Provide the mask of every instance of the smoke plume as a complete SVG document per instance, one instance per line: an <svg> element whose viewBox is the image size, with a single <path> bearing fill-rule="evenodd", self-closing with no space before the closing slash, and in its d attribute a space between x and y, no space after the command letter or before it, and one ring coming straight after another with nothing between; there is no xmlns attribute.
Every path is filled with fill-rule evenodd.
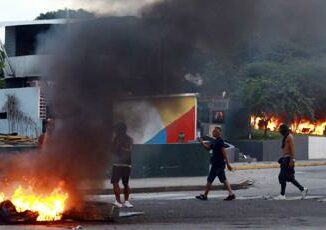
<svg viewBox="0 0 326 230"><path fill-rule="evenodd" d="M299 39L304 42L308 39L324 39L325 33L317 33L323 17L324 9L317 7L326 4L316 0L307 2L303 0L288 1L230 0L168 0L144 6L138 13L139 17L103 17L88 21L77 22L66 25L64 29L52 30L41 39L38 47L39 53L51 54L51 61L44 64L46 79L52 82L48 98L54 112L56 126L49 145L36 159L29 159L29 163L20 165L23 169L32 168L32 174L41 175L52 175L66 180L74 186L84 180L103 176L108 168L110 157L110 145L112 134L113 117L112 112L113 104L123 97L186 92L191 88L184 76L196 76L207 59L212 56L223 62L236 65L250 46L255 46L251 50L273 45L274 38L284 40ZM146 121L134 121L141 125ZM300 32L304 25L306 30Z"/></svg>

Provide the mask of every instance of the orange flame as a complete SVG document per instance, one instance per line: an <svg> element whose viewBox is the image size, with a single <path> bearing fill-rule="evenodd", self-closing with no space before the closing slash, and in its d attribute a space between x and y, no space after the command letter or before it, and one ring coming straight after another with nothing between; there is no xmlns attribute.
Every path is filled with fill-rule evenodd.
<svg viewBox="0 0 326 230"><path fill-rule="evenodd" d="M310 121L306 119L303 119L290 125L291 129L294 133L306 134L317 135L325 135L326 133L326 120L321 120L314 122ZM271 131L277 131L279 126L282 122L281 118L273 117L270 120L267 125L267 129ZM256 129L260 129L259 123L262 119L263 118L252 116L251 117L251 123L252 127Z"/></svg>
<svg viewBox="0 0 326 230"><path fill-rule="evenodd" d="M26 210L37 211L39 214L37 221L46 221L61 220L62 214L65 210L65 204L68 198L68 193L64 192L61 187L55 188L51 193L47 195L41 194L36 193L32 187L30 186L26 189L19 185L12 195L7 196L3 193L0 193L0 202L6 200L10 200L15 206L18 212L22 212Z"/></svg>

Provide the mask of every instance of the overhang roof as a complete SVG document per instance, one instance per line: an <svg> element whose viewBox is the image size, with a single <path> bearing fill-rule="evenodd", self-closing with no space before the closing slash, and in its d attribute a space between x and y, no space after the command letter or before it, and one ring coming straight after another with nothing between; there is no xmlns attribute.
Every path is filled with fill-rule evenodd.
<svg viewBox="0 0 326 230"><path fill-rule="evenodd" d="M65 24L67 23L77 21L73 19L51 19L49 20L40 20L22 21L0 21L0 27L18 26L31 25L51 24Z"/></svg>

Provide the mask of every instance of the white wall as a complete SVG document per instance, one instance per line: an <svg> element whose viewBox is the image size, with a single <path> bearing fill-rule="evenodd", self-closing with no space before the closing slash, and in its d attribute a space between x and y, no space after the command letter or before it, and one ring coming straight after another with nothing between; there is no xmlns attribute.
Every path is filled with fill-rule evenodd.
<svg viewBox="0 0 326 230"><path fill-rule="evenodd" d="M21 135L24 135L32 137L36 137L40 135L42 130L42 121L39 116L39 99L40 91L38 87L29 87L28 88L0 89L0 112L4 112L3 107L7 99L7 95L15 95L19 102L19 106L20 110L34 121L35 125L32 127L25 124L21 124L19 123L13 132L17 132ZM9 133L9 129L8 120L0 120L0 133Z"/></svg>
<svg viewBox="0 0 326 230"><path fill-rule="evenodd" d="M318 137L310 136L308 140L308 147L309 159L326 159L326 137Z"/></svg>
<svg viewBox="0 0 326 230"><path fill-rule="evenodd" d="M50 61L50 56L48 55L29 55L25 56L9 57L7 61L9 61L12 69L13 69L15 73L15 77L36 76L40 76L44 75L44 70L43 68ZM7 72L11 72L7 62L5 63L5 67L7 70ZM10 76L4 76L7 77L12 77Z"/></svg>

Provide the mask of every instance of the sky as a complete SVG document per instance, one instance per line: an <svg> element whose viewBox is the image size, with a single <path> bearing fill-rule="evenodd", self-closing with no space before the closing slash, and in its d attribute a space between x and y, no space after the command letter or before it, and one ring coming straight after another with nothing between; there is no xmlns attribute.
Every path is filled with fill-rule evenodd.
<svg viewBox="0 0 326 230"><path fill-rule="evenodd" d="M135 15L138 9L145 4L151 3L159 0L0 0L0 22L9 21L19 21L32 20L36 18L40 13L44 13L50 11L54 11L58 9L70 8L71 9L78 9L82 8L99 14L126 15ZM4 39L4 33L3 28L0 31L0 39L3 43Z"/></svg>

